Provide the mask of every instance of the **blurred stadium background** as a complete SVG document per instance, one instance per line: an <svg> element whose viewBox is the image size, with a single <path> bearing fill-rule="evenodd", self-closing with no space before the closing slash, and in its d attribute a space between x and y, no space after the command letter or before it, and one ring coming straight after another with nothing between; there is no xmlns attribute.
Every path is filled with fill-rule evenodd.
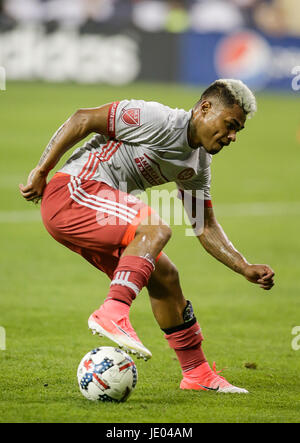
<svg viewBox="0 0 300 443"><path fill-rule="evenodd" d="M8 80L75 81L85 83L125 84L137 81L176 82L197 85L207 85L217 77L238 77L257 89L269 88L276 89L290 89L292 68L300 64L300 2L295 0L6 0L0 0L0 65L5 67Z"/></svg>
<svg viewBox="0 0 300 443"><path fill-rule="evenodd" d="M38 421L153 422L276 422L299 421L299 352L291 347L292 328L300 324L299 311L299 224L300 218L299 169L300 117L299 113L300 75L300 0L0 0L0 69L0 75L6 73L6 91L0 91L1 160L0 165L0 231L2 253L0 259L0 325L6 329L6 352L0 350L0 422ZM205 349L210 362L216 358L219 367L229 367L225 377L255 393L248 398L222 398L178 391L180 372L177 362L158 330L143 293L136 302L131 316L139 334L154 356L147 366L139 362L140 381L133 397L122 409L111 405L106 409L88 404L80 397L74 376L80 358L99 343L87 333L86 319L104 298L108 285L107 278L51 239L41 225L38 208L25 202L18 193L18 183L24 182L54 132L77 108L94 106L124 98L155 100L174 107L191 108L206 85L220 77L240 78L257 91L259 112L240 135L237 146L217 156L213 163L213 195L217 216L234 244L252 261L269 263L277 272L277 284L269 297L206 255L194 239L185 237L183 227L177 226L167 252L178 267L186 296L192 300L206 336Z"/></svg>

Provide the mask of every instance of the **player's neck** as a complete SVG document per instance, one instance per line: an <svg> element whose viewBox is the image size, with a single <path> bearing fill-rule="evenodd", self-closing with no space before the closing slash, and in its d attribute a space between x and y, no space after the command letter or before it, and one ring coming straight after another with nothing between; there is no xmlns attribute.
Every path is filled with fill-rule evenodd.
<svg viewBox="0 0 300 443"><path fill-rule="evenodd" d="M187 135L188 143L190 147L190 148L195 149L199 148L200 145L201 147L201 143L195 141L196 139L196 131L194 123L192 117L191 119L188 126Z"/></svg>

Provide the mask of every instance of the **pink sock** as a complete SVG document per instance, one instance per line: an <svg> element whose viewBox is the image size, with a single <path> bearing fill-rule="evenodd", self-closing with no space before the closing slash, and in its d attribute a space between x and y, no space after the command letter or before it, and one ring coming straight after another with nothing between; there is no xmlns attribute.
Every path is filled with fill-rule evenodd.
<svg viewBox="0 0 300 443"><path fill-rule="evenodd" d="M165 337L168 341L171 348L175 351L182 369L184 373L198 367L207 361L204 354L202 350L202 346L203 336L199 325L197 322L191 326L186 329L178 331L168 335L166 333Z"/></svg>
<svg viewBox="0 0 300 443"><path fill-rule="evenodd" d="M120 259L118 266L115 271L112 280L109 293L107 297L107 300L113 299L125 303L130 306L143 287L147 285L150 277L154 269L154 266L151 261L143 257L133 256L125 256Z"/></svg>

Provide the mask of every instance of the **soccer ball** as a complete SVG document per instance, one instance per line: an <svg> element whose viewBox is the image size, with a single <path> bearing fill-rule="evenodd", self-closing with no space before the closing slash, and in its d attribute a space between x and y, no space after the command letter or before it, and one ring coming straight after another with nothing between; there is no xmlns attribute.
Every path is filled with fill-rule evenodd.
<svg viewBox="0 0 300 443"><path fill-rule="evenodd" d="M122 402L126 401L136 386L138 378L138 374L136 366L130 356L120 349L111 347L101 347L91 351L83 358L78 367L77 376L80 390L84 397L91 401L114 402Z"/></svg>

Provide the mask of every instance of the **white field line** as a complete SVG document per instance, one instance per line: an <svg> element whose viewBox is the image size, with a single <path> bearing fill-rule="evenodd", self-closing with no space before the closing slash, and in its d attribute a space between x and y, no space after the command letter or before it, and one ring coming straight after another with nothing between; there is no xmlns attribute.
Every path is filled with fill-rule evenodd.
<svg viewBox="0 0 300 443"><path fill-rule="evenodd" d="M215 212L217 216L275 216L300 215L300 202L255 202L251 203L219 204L215 204Z"/></svg>
<svg viewBox="0 0 300 443"><path fill-rule="evenodd" d="M215 205L215 212L218 217L238 217L249 216L260 217L267 216L271 217L288 216L300 216L300 202L278 202L266 203L258 202L256 203L236 203L224 204L224 203ZM26 210L24 211L0 211L0 223L4 224L5 223L9 224L12 223L18 224L19 223L26 223L41 222L40 210L32 210L30 211Z"/></svg>
<svg viewBox="0 0 300 443"><path fill-rule="evenodd" d="M28 211L29 210L25 211L0 211L0 223L23 223L40 222L41 218L40 211L36 210Z"/></svg>

